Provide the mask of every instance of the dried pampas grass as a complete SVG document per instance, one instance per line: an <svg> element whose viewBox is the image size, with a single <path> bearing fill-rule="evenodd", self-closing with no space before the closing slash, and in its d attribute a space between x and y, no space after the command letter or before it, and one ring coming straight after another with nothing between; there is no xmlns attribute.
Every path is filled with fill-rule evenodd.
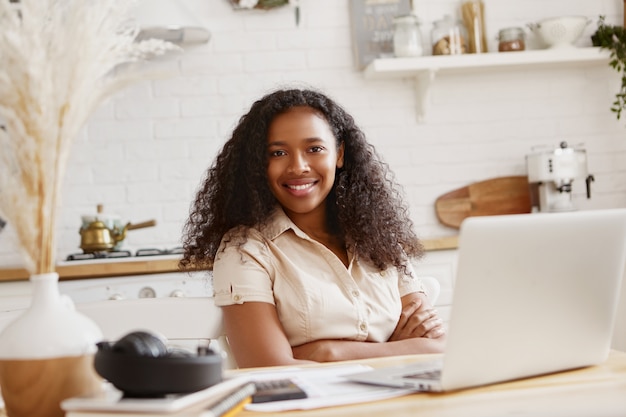
<svg viewBox="0 0 626 417"><path fill-rule="evenodd" d="M14 229L27 269L32 275L55 271L55 230L60 191L71 144L90 115L103 100L130 83L144 78L146 74L133 65L144 58L178 48L172 44L157 40L135 41L136 29L128 17L133 2L127 0L21 0L16 5L8 0L0 0L0 125L5 125L0 131L0 214Z"/></svg>

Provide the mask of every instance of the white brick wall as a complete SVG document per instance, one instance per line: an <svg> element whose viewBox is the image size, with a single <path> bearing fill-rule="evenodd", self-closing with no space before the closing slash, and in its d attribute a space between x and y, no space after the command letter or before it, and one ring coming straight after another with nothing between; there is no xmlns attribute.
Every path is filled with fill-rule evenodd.
<svg viewBox="0 0 626 417"><path fill-rule="evenodd" d="M618 76L607 66L513 71L439 77L435 83L425 124L417 124L414 84L411 79L367 80L354 68L350 38L348 0L300 0L302 21L296 28L292 8L263 12L233 11L226 0L184 0L213 33L209 44L189 48L185 53L171 60L161 60L153 64L172 73L172 78L147 81L126 90L98 109L77 139L67 173L58 228L58 258L79 250L80 215L94 213L96 204L103 203L107 210L133 223L155 218L157 227L130 231L126 240L128 248L176 246L192 198L204 172L241 114L262 94L281 85L311 85L325 90L343 104L354 116L395 171L407 194L415 221L423 238L445 236L456 232L438 225L432 208L436 197L454 188L494 176L525 174L524 156L534 145L555 145L563 139L573 144L583 143L588 152L590 172L596 175L591 200L584 200L583 180L575 184L576 203L582 208L626 207L626 121L617 122L609 110L619 83ZM599 15L604 13L613 24L622 22L622 2L618 0L486 0L487 22L491 50L495 50L495 36L499 28L524 24L555 15L582 14L593 19L579 45L588 46ZM417 0L426 44L432 21L458 9L458 0ZM0 266L12 266L21 264L9 225L0 236Z"/></svg>

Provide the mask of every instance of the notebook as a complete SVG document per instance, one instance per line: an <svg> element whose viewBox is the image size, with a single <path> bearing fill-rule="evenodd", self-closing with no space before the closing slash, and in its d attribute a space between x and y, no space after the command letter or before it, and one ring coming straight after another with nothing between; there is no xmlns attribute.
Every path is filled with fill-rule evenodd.
<svg viewBox="0 0 626 417"><path fill-rule="evenodd" d="M558 213L543 213L474 217L467 218L460 227L457 273L445 352L441 361L378 369L349 376L349 380L373 384L415 388L419 391L448 391L484 385L599 364L608 356L626 257L626 208Z"/></svg>

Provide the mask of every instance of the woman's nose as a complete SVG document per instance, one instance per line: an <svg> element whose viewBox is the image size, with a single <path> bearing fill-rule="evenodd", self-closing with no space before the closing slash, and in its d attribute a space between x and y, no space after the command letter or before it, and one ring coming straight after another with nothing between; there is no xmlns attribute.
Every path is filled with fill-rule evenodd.
<svg viewBox="0 0 626 417"><path fill-rule="evenodd" d="M297 174L309 171L309 167L308 162L305 155L297 153L291 156L290 163L288 168L290 172Z"/></svg>

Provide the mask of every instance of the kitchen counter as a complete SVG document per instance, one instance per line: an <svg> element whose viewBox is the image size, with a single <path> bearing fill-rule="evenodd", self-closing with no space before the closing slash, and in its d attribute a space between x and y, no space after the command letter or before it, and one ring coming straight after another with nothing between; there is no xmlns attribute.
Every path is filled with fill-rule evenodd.
<svg viewBox="0 0 626 417"><path fill-rule="evenodd" d="M133 257L126 258L63 262L58 264L56 269L61 280L65 280L108 277L175 272L179 271L178 264L180 256L176 255L163 256ZM427 251L451 249L456 249L458 242L458 236L452 236L441 238L424 240L423 244ZM5 281L27 280L29 276L28 272L22 268L2 268L0 272L0 282Z"/></svg>
<svg viewBox="0 0 626 417"><path fill-rule="evenodd" d="M457 249L458 245L458 236L454 235L456 236L451 236L433 239L426 239L422 241L423 244L426 251L431 251L453 249Z"/></svg>
<svg viewBox="0 0 626 417"><path fill-rule="evenodd" d="M61 280L137 275L171 272L175 272L179 271L178 266L179 256L151 256L149 257L133 257L113 259L103 259L84 261L78 261L64 262L57 264L56 270L59 274ZM7 269L0 269L0 282L6 281L25 280L30 276L24 268L9 268Z"/></svg>

